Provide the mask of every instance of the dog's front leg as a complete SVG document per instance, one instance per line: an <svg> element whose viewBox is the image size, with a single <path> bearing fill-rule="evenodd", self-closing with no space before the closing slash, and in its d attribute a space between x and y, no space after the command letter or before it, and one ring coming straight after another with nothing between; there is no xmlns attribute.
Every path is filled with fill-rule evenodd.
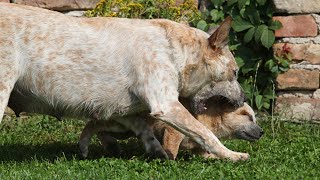
<svg viewBox="0 0 320 180"><path fill-rule="evenodd" d="M225 147L213 133L198 121L189 113L179 101L175 101L165 104L170 108L166 108L163 110L159 109L158 111L152 111L151 115L158 119L163 121L174 128L192 139L200 145L207 151L216 155L220 158L225 158L229 159L233 161L243 160L247 160L250 156L246 153L235 152L230 150ZM156 105L152 110L156 108L159 103L156 103Z"/></svg>
<svg viewBox="0 0 320 180"><path fill-rule="evenodd" d="M195 154L197 154L201 156L206 159L219 159L215 154L209 153L206 151L202 149L196 149L198 150L193 151L195 150L191 151Z"/></svg>
<svg viewBox="0 0 320 180"><path fill-rule="evenodd" d="M10 46L1 44L5 47L0 47L0 121L1 123L4 113L5 109L8 103L10 95L18 78L19 74L19 65L18 61L14 59L15 53L12 52L12 55L8 49L14 49ZM2 43L0 37L0 44Z"/></svg>

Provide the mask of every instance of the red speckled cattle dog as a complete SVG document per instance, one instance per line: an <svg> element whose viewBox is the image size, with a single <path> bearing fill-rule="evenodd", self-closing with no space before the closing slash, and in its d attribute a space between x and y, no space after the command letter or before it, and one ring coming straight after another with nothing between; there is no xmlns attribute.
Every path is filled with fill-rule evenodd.
<svg viewBox="0 0 320 180"><path fill-rule="evenodd" d="M211 131L193 117L189 111L179 102L178 97L189 98L192 102L191 106L194 112L201 112L205 110L205 101L210 98L210 90L216 83L221 81L236 82L236 76L238 69L234 58L227 45L227 41L231 23L231 18L226 18L219 28L211 35L194 28L167 20L146 20L118 18L79 18L69 17L60 13L33 7L4 3L0 3L0 114L1 120L13 90L22 96L21 101L32 99L39 111L48 114L52 113L58 116L65 116L84 119L97 119L105 121L114 121L135 131L140 128L149 129L142 119L132 117L141 112L148 111L150 115L177 130L197 143L204 149L220 158L227 158L235 161L248 159L248 154L232 151L226 148ZM152 140L153 150L162 147L157 140ZM243 97L235 98L235 104L243 105ZM160 150L165 157L164 151Z"/></svg>

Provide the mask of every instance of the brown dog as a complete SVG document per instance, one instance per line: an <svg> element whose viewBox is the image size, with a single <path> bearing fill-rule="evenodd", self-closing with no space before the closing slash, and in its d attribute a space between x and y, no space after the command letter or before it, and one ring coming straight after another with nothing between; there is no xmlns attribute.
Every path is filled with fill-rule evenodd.
<svg viewBox="0 0 320 180"><path fill-rule="evenodd" d="M207 102L207 109L200 115L193 114L195 118L213 132L218 138L231 139L236 138L251 141L258 140L263 135L263 131L256 123L254 112L248 104L244 103L244 105L238 108L236 108L223 100L215 98ZM162 142L163 147L170 159L175 159L179 149L190 149L206 158L216 158L217 156L204 150L196 143L176 130L162 122L155 119L149 116L144 118L149 122L153 129L155 135L160 142ZM124 128L119 128L116 122L112 124L102 121L90 121L83 130L79 142L80 149L84 157L86 157L88 152L88 146L91 138L94 134L98 134L99 139L102 140L102 144L106 150L110 149L114 153L118 153L119 149L117 144L116 139L124 139L134 135L129 130L119 132ZM180 99L180 102L188 109L190 109L190 102L186 99Z"/></svg>
<svg viewBox="0 0 320 180"><path fill-rule="evenodd" d="M246 102L242 107L236 108L224 102L217 100L219 101L208 101L207 109L203 113L198 115L194 114L195 118L199 121L209 129L219 138L226 139L242 139L250 141L255 141L259 139L263 134L263 130L256 124L256 120L254 112L250 106ZM216 154L209 153L196 143L189 138L185 136L171 127L159 121L157 121L154 125L153 129L155 134L158 139L162 144L164 149L167 153L170 159L175 159L179 150L186 150L188 149L195 153L199 154L206 158L217 158ZM185 105L189 105L186 101L181 103Z"/></svg>

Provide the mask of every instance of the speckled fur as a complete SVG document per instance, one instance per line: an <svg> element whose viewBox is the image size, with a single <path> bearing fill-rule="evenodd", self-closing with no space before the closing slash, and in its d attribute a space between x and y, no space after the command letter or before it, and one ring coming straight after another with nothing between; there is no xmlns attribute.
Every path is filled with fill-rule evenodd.
<svg viewBox="0 0 320 180"><path fill-rule="evenodd" d="M248 158L248 154L234 152L224 147L214 134L194 118L178 101L178 96L190 97L207 84L215 81L235 79L236 64L234 59L224 42L227 37L231 20L227 19L208 41L209 35L199 30L167 20L137 20L110 18L93 18L89 19L69 17L59 13L37 8L4 3L0 3L0 26L1 30L0 39L0 114L1 120L12 89L14 88L47 104L52 108L65 116L84 118L96 114L104 120L138 113L143 110L147 110L156 118L168 124L194 140L210 153L215 153L218 157L230 159L234 161Z"/></svg>
<svg viewBox="0 0 320 180"><path fill-rule="evenodd" d="M220 139L242 139L252 141L258 140L263 134L263 130L256 124L256 120L254 112L250 106L246 102L241 106L236 108L224 100L217 98L213 98L208 101L207 109L201 114L192 114L196 119L204 125L214 134ZM158 121L149 116L145 115L146 116L141 115L139 120L145 121L152 127L152 131L155 135L157 139L161 142L164 149L170 159L175 159L179 149L186 150L192 150L193 153L199 154L206 158L218 158L215 154L209 153L192 140L168 125L160 121ZM112 149L117 139L125 139L132 136L129 129L126 131L117 124L109 124L105 121L101 121L100 124L95 124L95 121L90 121L85 127L81 135L79 143L81 152L85 152L84 157L86 157L90 140L93 134L97 133L99 136L104 148L108 150ZM188 99L180 99L180 102L188 109L190 109L190 103ZM237 136L238 132L243 132L248 133L252 136ZM103 138L98 134L103 132ZM109 139L113 139L111 143Z"/></svg>

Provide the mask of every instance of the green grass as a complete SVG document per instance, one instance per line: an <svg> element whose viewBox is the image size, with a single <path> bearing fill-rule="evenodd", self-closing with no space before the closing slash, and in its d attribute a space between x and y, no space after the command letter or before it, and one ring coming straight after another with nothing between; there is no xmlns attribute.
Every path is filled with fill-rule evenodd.
<svg viewBox="0 0 320 180"><path fill-rule="evenodd" d="M214 179L316 179L320 179L320 126L312 124L297 124L275 121L272 126L271 120L259 122L267 134L258 142L253 143L237 140L223 142L229 149L250 153L250 161L234 163L224 160L206 160L186 152L180 153L177 161L163 161L155 160L147 161L143 156L143 151L141 144L135 140L125 141L120 144L123 150L120 158L112 158L101 148L96 140L90 147L89 159L81 160L78 153L77 140L84 124L80 121L74 120L58 121L47 116L35 116L17 121L13 118L7 118L0 124L0 163L0 179L99 179Z"/></svg>

